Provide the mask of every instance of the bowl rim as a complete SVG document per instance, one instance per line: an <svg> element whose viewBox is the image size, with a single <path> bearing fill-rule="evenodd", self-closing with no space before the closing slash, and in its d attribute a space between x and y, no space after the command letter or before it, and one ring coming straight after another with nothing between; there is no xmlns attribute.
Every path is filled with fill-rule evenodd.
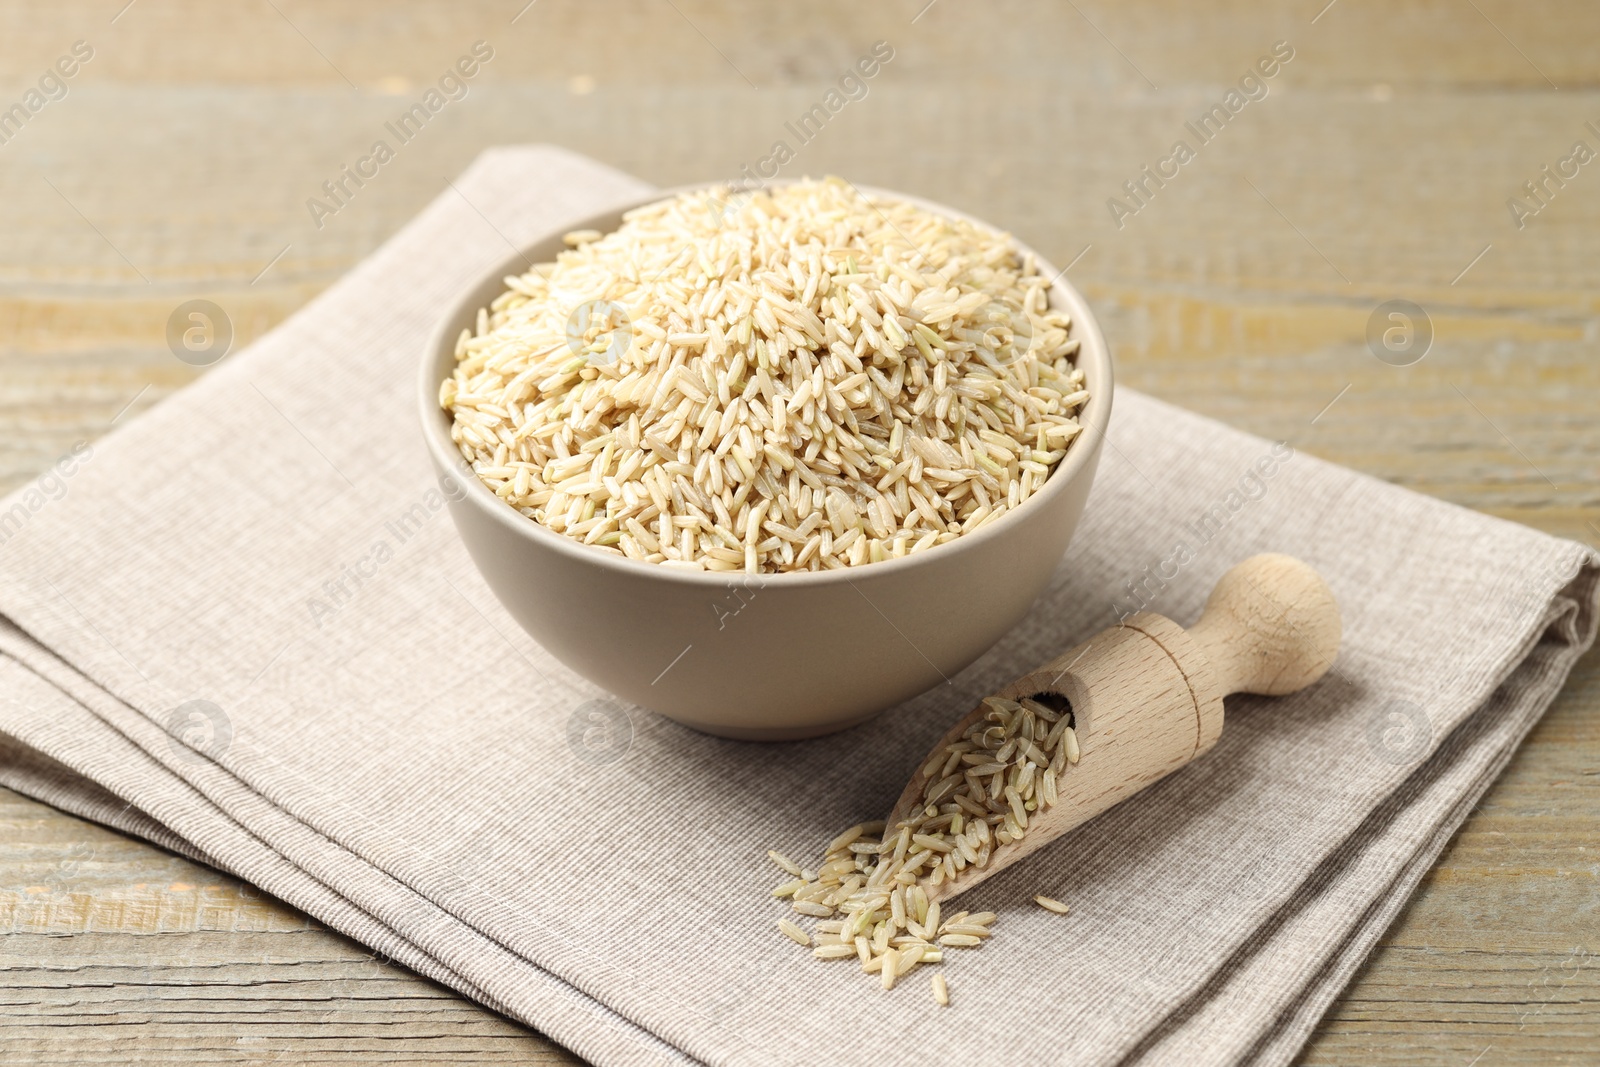
<svg viewBox="0 0 1600 1067"><path fill-rule="evenodd" d="M1041 509L1088 469L1099 444L1071 448L1032 496L994 523L918 553L856 566L817 571L777 572L715 571L670 567L600 551L546 527L502 501L476 476L450 436L451 417L438 401L439 367L447 350L452 361L458 331L451 326L469 306L474 310L487 304L478 294L490 281L525 272L529 249L580 229L597 228L619 214L691 192L727 188L727 182L697 182L662 189L626 199L521 243L515 252L475 278L452 299L429 334L421 362L418 397L424 440L432 461L464 483L458 502L470 502L510 531L577 562L643 578L721 591L734 581L757 588L855 585L857 579L880 577L953 561L960 552L978 550L1005 531L1015 517ZM1078 415L1082 428L1073 445L1093 434L1105 439L1114 393L1114 362L1096 318L1081 292L1066 279L1066 273L1009 232L957 209L903 192L849 182L861 194L902 201L943 216L975 224L1006 236L1020 255L1033 255L1041 272L1051 274L1050 305L1068 310L1081 345L1074 364L1084 369L1093 362L1100 383ZM789 185L806 179L776 179L761 188Z"/></svg>

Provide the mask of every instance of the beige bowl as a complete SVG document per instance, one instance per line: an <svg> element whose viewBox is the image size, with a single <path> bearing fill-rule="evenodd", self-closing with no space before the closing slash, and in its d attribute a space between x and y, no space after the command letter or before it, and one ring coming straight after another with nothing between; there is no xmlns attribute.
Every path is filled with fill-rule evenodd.
<svg viewBox="0 0 1600 1067"><path fill-rule="evenodd" d="M738 576L671 569L607 554L545 528L506 505L473 475L450 438L451 416L438 405L438 385L453 372L455 339L504 288L502 279L563 251L562 233L585 228L608 232L618 227L624 211L686 190L667 190L563 227L487 272L445 315L428 344L421 366L421 415L427 448L438 475L461 483L462 492L447 493L451 514L470 555L497 598L532 637L569 667L619 697L709 733L744 739L778 740L815 736L847 727L956 675L1022 619L1059 561L1080 518L1098 461L1112 405L1113 361L1083 296L1058 277L1049 301L1070 313L1090 398L1079 417L1085 428L1041 488L1015 511L985 528L909 557L827 572ZM867 193L900 199L955 219L971 216L911 196L867 188ZM1053 276L1057 271L1040 259L1040 269Z"/></svg>

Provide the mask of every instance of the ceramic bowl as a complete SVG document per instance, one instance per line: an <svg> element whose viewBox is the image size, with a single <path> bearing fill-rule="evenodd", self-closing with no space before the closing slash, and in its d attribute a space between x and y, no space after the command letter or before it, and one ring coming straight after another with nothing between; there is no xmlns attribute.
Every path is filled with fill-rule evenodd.
<svg viewBox="0 0 1600 1067"><path fill-rule="evenodd" d="M1052 285L1049 304L1070 314L1090 397L1079 416L1084 428L1041 488L1015 511L976 532L908 557L831 571L751 575L683 571L612 555L547 529L499 500L467 467L450 437L451 416L437 404L439 384L453 372L455 339L504 288L502 278L525 271L527 262L548 262L564 249L562 234L580 229L615 230L625 211L685 190L667 190L561 227L485 273L444 315L423 354L419 380L423 435L437 475L461 482L461 491L447 494L452 518L472 558L496 597L533 639L573 670L622 699L712 734L745 739L776 740L814 736L848 727L958 674L1022 619L1063 555L1081 516L1097 466L1112 406L1113 365L1101 331L1083 297L1061 276ZM971 216L906 194L864 188L957 219ZM1051 277L1059 273L1040 257L1040 269Z"/></svg>

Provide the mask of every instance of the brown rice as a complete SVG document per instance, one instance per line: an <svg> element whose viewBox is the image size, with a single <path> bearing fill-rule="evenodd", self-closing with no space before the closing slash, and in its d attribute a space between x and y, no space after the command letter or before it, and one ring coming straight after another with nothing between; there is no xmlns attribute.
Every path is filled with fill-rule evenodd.
<svg viewBox="0 0 1600 1067"><path fill-rule="evenodd" d="M1015 701L990 696L983 701L984 715L921 767L922 802L889 833L882 822L857 824L828 843L821 866L774 889L773 896L790 899L793 910L817 918L814 956L831 959L858 958L864 973L877 973L884 990L916 966L943 962L943 949L977 948L991 937L994 912L944 914L939 900L929 893L969 867L986 868L997 849L1024 838L1031 818L1054 804L1056 781L1079 757L1071 710L1056 710L1032 698ZM1065 916L1067 905L1040 894L1033 899L1042 907ZM775 863L789 873L797 865L778 852L767 853Z"/></svg>
<svg viewBox="0 0 1600 1067"><path fill-rule="evenodd" d="M1050 897L1042 895L1035 895L1034 900L1038 905L1047 910L1058 914L1065 915L1069 913L1069 909L1067 905L1060 901Z"/></svg>
<svg viewBox="0 0 1600 1067"><path fill-rule="evenodd" d="M725 190L700 190L633 210L614 233L572 232L557 259L513 278L457 342L455 373L440 386L440 404L453 413L452 438L483 483L525 516L599 549L662 565L721 571L776 572L855 566L923 551L1002 518L1038 490L1080 430L1076 415L1088 397L1068 316L1048 306L1050 279L1004 235L900 201L864 196L846 181L832 179L775 187L738 200L728 213Z"/></svg>

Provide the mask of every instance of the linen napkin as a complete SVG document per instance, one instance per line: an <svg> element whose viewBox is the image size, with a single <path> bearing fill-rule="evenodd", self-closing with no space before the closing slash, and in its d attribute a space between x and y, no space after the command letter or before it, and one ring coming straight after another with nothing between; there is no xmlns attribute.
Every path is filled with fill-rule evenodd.
<svg viewBox="0 0 1600 1067"><path fill-rule="evenodd" d="M598 1064L1287 1063L1595 637L1598 557L1586 547L1411 493L1122 389L1087 516L1048 590L1013 634L945 684L858 728L813 742L765 745L717 740L615 702L541 651L498 606L457 541L418 439L413 373L429 330L450 299L513 247L648 188L636 180L556 148L488 151L392 240L281 327L80 455L56 481L18 490L0 509L0 782L235 873L392 958L528 1024ZM998 911L995 938L980 950L947 952L950 1007L935 1004L923 969L886 994L854 964L819 961L778 933L769 847L809 863L840 828L884 814L930 743L978 697L1142 605L1191 624L1217 576L1243 557L1268 549L1301 556L1324 574L1344 610L1345 645L1328 677L1292 698L1230 698L1223 738L1212 753L974 891L962 905ZM1066 918L1031 905L1039 891L1071 903Z"/></svg>

